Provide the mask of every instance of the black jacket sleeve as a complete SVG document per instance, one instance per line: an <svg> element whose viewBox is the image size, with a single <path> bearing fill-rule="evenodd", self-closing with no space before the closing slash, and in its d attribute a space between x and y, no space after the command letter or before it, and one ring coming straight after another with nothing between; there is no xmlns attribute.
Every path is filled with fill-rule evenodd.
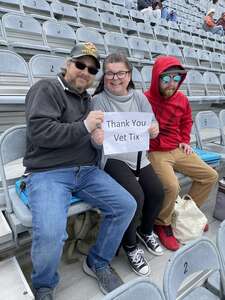
<svg viewBox="0 0 225 300"><path fill-rule="evenodd" d="M60 100L56 88L52 86L46 81L39 84L33 86L28 93L26 100L26 111L27 129L28 135L33 144L40 147L53 148L61 148L76 144L82 140L85 136L89 135L83 121L78 121L67 123L61 121L61 117L63 109L63 104Z"/></svg>

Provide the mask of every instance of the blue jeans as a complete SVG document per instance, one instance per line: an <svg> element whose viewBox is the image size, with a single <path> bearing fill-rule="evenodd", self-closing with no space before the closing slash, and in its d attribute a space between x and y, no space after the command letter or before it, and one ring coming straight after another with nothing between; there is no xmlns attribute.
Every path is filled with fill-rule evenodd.
<svg viewBox="0 0 225 300"><path fill-rule="evenodd" d="M71 192L75 193L75 195L91 205L100 209L102 213L102 220L97 239L95 244L91 249L88 256L88 261L93 268L101 268L107 265L114 256L124 234L136 210L136 202L128 192L106 173L95 166L85 166L83 167L67 168L35 173L33 173L27 177L27 186L32 215L33 232L31 256L33 265L32 282L34 288L46 287L53 288L57 285L59 278L57 271L62 253L64 243L67 238L66 227L68 209L70 204Z"/></svg>

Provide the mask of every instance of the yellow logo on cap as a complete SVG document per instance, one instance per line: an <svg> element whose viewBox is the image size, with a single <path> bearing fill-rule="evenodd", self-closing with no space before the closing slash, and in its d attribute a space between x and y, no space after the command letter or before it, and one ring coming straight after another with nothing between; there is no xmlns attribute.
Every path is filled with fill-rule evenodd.
<svg viewBox="0 0 225 300"><path fill-rule="evenodd" d="M97 50L94 44L93 44L89 42L85 43L84 44L84 48L82 49L82 53L84 53L86 55L91 55L95 57L97 56Z"/></svg>

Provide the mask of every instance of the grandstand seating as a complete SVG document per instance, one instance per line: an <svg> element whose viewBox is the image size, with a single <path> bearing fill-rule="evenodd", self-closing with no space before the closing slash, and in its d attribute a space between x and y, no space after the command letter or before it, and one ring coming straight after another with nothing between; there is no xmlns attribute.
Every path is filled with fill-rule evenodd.
<svg viewBox="0 0 225 300"><path fill-rule="evenodd" d="M44 36L46 40L48 47L51 48L51 51L57 54L57 53L61 53L65 55L70 53L71 50L75 44L76 38L76 36L74 30L67 24L63 22L58 22L51 20L49 20L44 22L42 28L43 28Z"/></svg>
<svg viewBox="0 0 225 300"><path fill-rule="evenodd" d="M223 164L225 160L225 147L222 143L222 138L220 124L219 119L215 112L211 111L201 111L203 112L198 112L195 117L195 122L196 130L198 137L199 144L200 148L205 150L212 151L220 153L222 159Z"/></svg>
<svg viewBox="0 0 225 300"><path fill-rule="evenodd" d="M25 96L31 84L31 81L28 67L25 61L21 56L16 53L9 50L0 50L0 58L1 56L0 63L0 98L7 96Z"/></svg>
<svg viewBox="0 0 225 300"><path fill-rule="evenodd" d="M78 19L74 6L69 4L64 3L54 0L51 4L51 8L53 12L54 17L58 20L66 22L69 25L76 28L79 28Z"/></svg>
<svg viewBox="0 0 225 300"><path fill-rule="evenodd" d="M61 71L61 69L64 65L65 59L62 57L50 55L38 54L34 56L33 56L29 62L29 66L32 82L33 83L41 79L48 78L55 78L57 74Z"/></svg>

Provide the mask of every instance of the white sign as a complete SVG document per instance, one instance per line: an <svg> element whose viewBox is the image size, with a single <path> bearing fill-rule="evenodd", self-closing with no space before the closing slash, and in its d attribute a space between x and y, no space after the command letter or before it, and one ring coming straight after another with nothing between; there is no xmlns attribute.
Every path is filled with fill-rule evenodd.
<svg viewBox="0 0 225 300"><path fill-rule="evenodd" d="M104 115L103 130L104 128L104 140L103 147L105 155L132 152L140 151L149 149L149 134L148 130L150 126L152 119L153 113L135 112L105 112Z"/></svg>

